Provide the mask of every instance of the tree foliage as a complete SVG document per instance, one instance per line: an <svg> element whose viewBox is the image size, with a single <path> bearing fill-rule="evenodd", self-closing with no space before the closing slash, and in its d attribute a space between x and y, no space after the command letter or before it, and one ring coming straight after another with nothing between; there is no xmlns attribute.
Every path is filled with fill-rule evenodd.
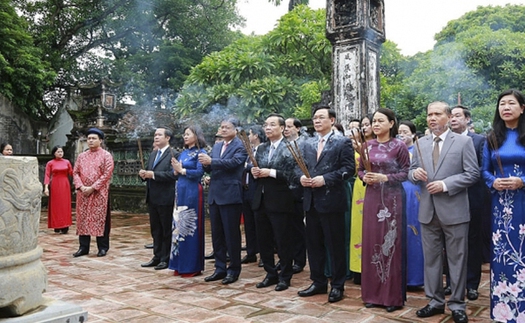
<svg viewBox="0 0 525 323"><path fill-rule="evenodd" d="M458 19L448 22L447 26L435 36L438 47L440 44L454 42L459 34L480 26L483 26L493 31L496 31L504 29L513 32L525 32L525 21L523 18L525 14L525 6L521 5L507 5L503 7L499 6L493 6L479 7L475 10L467 13Z"/></svg>
<svg viewBox="0 0 525 323"><path fill-rule="evenodd" d="M175 112L181 116L187 116L194 112L205 113L220 107L250 122L260 120L270 113L275 112L302 117L310 117L311 103L319 101L321 91L328 89L330 83L331 65L331 46L324 34L324 25L325 21L324 10L312 10L305 6L298 6L291 12L282 17L274 30L263 36L248 36L237 41L220 52L211 54L192 70L177 101Z"/></svg>
<svg viewBox="0 0 525 323"><path fill-rule="evenodd" d="M478 131L486 129L492 119L495 99L499 92L509 88L522 88L525 75L525 24L522 18L525 13L525 6L514 6L508 5L504 7L480 7L475 11L469 12L459 19L451 21L436 37L437 42L433 50L410 57L403 58L395 55L383 56L381 62L382 82L381 96L382 102L392 106L401 118L415 120L420 129L426 127L425 110L428 103L438 100L454 105L461 99L461 103L472 108L473 118ZM393 74L382 67L392 65L401 66L401 70ZM384 45L383 50L389 51L388 43Z"/></svg>
<svg viewBox="0 0 525 323"><path fill-rule="evenodd" d="M158 98L165 100L175 97L178 90L182 85L192 66L196 65L207 54L221 49L239 37L239 32L235 32L231 29L243 22L236 12L236 0L161 0L143 1L121 0L72 0L68 1L58 0L16 0L18 8L29 22L29 29L34 38L34 42L45 54L46 59L58 75L53 86L48 91L49 103L60 104L67 88L78 83L89 83L103 79L108 79L121 85L119 96L129 95L140 103L147 104Z"/></svg>
<svg viewBox="0 0 525 323"><path fill-rule="evenodd" d="M19 17L13 8L10 0L0 0L0 93L25 112L34 118L44 117L50 113L43 105L42 100L45 89L52 83L55 75L50 69L46 62L41 59L42 53L39 49L33 46L33 42L31 37L27 30L27 26L24 20Z"/></svg>

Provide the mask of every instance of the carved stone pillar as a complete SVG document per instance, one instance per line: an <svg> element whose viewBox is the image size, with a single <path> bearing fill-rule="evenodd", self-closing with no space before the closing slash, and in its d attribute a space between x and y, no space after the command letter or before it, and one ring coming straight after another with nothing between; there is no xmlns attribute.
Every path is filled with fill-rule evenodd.
<svg viewBox="0 0 525 323"><path fill-rule="evenodd" d="M359 118L366 113L375 111L379 106L379 83L379 56L381 44L385 41L384 22L384 0L327 0L327 15L326 24L327 36L333 47L332 105L338 116L338 120L344 124L353 118Z"/></svg>
<svg viewBox="0 0 525 323"><path fill-rule="evenodd" d="M36 157L0 157L0 317L19 316L43 304L42 294L47 286L47 273L40 259L42 254L42 248L38 247L37 242L38 237L42 187L38 175L38 163Z"/></svg>

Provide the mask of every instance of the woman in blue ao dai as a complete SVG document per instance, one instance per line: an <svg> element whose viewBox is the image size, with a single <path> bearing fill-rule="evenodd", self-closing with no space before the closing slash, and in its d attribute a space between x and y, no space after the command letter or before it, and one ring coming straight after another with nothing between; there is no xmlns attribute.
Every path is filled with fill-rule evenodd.
<svg viewBox="0 0 525 323"><path fill-rule="evenodd" d="M202 148L206 145L202 131L196 126L190 126L185 128L183 137L184 141L184 149L180 155L178 160L172 159L172 166L178 177L176 185L176 208L173 214L172 245L169 264L169 269L174 270L174 275L179 275L183 277L192 277L200 274L204 269L204 206L203 189L201 182L204 171L201 164L198 160L198 154L207 152Z"/></svg>
<svg viewBox="0 0 525 323"><path fill-rule="evenodd" d="M524 188L525 176L525 118L523 114L525 106L525 98L518 90L507 90L499 95L497 109L495 113L492 132L488 136L483 155L482 175L492 194L492 247L490 295L491 301L491 318L498 322L525 322L525 192Z"/></svg>
<svg viewBox="0 0 525 323"><path fill-rule="evenodd" d="M404 209L406 220L406 254L407 258L406 265L406 285L410 288L420 287L424 285L424 263L420 224L418 219L419 209L419 201L421 190L419 185L414 184L408 180L402 182L405 193L405 200ZM410 154L411 160L414 147L414 141L416 134L416 126L410 121L405 120L400 122L399 129L399 136L406 144Z"/></svg>

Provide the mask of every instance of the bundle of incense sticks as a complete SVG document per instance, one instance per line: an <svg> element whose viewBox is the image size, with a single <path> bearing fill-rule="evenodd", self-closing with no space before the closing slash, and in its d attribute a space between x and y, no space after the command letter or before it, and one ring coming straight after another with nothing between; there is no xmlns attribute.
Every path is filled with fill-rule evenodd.
<svg viewBox="0 0 525 323"><path fill-rule="evenodd" d="M141 164L142 169L145 169L144 161L143 156L143 152L141 143L141 139L139 137L137 140L139 152L139 156Z"/></svg>
<svg viewBox="0 0 525 323"><path fill-rule="evenodd" d="M426 171L426 168L423 161L423 156L422 156L417 136L415 136L414 142L417 150L419 159L421 163L421 168Z"/></svg>
<svg viewBox="0 0 525 323"><path fill-rule="evenodd" d="M495 154L496 160L502 177L506 176L504 174L504 173L501 160L499 153L499 149L498 145L497 140L495 137L494 132L491 132L487 137L489 144L494 152Z"/></svg>
<svg viewBox="0 0 525 323"><path fill-rule="evenodd" d="M252 149L249 139L244 130L241 130L239 133L239 138L240 138L242 142L254 167L258 167L258 165L255 159Z"/></svg>
<svg viewBox="0 0 525 323"><path fill-rule="evenodd" d="M363 165L363 166L367 172L371 172L371 163L370 165L368 146L367 142L365 138L365 135L362 129L354 129L353 131L357 131L357 134L354 132L354 141L355 139L357 144L358 150L359 155L360 153L360 160Z"/></svg>
<svg viewBox="0 0 525 323"><path fill-rule="evenodd" d="M294 141L294 146L288 141L287 140L283 140L283 141L298 165L301 170L303 173L307 178L311 178L308 169L300 151L299 147L296 141Z"/></svg>

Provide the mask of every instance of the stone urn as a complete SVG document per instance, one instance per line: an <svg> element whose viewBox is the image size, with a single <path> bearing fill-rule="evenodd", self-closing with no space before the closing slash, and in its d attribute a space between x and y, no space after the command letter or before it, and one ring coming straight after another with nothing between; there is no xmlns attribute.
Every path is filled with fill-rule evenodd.
<svg viewBox="0 0 525 323"><path fill-rule="evenodd" d="M39 181L38 170L38 163L36 157L6 157L0 156L0 317L8 317L19 316L40 306L44 301L42 295L47 285L47 273L40 259L43 251L37 244L41 203L42 186Z"/></svg>

